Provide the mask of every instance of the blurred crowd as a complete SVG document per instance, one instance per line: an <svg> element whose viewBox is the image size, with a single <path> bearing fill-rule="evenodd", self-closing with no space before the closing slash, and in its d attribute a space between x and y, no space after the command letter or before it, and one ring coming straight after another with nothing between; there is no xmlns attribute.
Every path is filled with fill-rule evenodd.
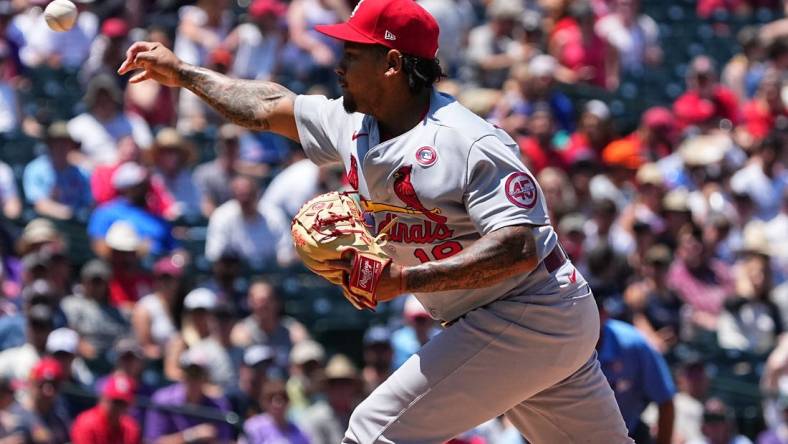
<svg viewBox="0 0 788 444"><path fill-rule="evenodd" d="M301 94L339 94L333 70L341 45L314 31L315 25L345 21L355 5L347 0L74 0L80 13L76 26L66 33L51 32L44 23L41 0L0 0L0 433L0 443L338 443L355 405L442 328L411 295L402 297L372 313L353 313L339 293L301 268L291 246L289 222L300 206L314 195L345 186L344 171L310 164L297 145L271 134L255 134L225 122L193 94L148 81L133 85L115 72L133 40L159 41L183 60L238 78L276 81ZM591 283L604 322L597 353L629 427L638 443L788 444L788 73L788 4L775 0L417 0L441 24L440 59L446 76L437 87L512 135L546 195L551 220L573 262ZM514 444L526 442L502 416L454 439L453 443Z"/></svg>

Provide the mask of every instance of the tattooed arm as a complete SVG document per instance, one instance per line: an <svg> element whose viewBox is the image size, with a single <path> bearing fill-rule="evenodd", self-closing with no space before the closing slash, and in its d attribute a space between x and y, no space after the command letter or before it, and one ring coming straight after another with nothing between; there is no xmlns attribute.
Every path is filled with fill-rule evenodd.
<svg viewBox="0 0 788 444"><path fill-rule="evenodd" d="M498 229L483 236L466 249L454 256L444 259L413 266L403 266L392 262L384 271L378 284L375 294L377 301L386 301L408 292L431 292L451 290L480 288L490 286L517 274L529 273L535 269L539 262L532 225L518 225ZM330 265L348 273L352 272L352 261L348 259L328 261Z"/></svg>
<svg viewBox="0 0 788 444"><path fill-rule="evenodd" d="M530 225L520 225L501 228L485 235L457 255L442 260L401 268L403 291L414 292L427 292L479 288L493 285L516 274L530 273L538 264L535 239Z"/></svg>
<svg viewBox="0 0 788 444"><path fill-rule="evenodd" d="M167 86L187 88L205 101L226 118L234 123L256 131L270 131L298 141L298 135L294 115L294 94L281 85L270 82L232 79L216 72L187 64L181 61L168 49L159 43L143 42L136 42L127 50L126 59L117 72L122 75L133 70L142 70L130 79L131 84L151 79Z"/></svg>

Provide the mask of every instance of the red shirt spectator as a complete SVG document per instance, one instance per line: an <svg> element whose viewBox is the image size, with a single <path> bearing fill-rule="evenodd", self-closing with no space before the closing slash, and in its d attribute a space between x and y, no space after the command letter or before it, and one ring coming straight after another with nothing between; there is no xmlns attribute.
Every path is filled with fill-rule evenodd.
<svg viewBox="0 0 788 444"><path fill-rule="evenodd" d="M125 412L134 400L133 381L125 375L115 374L108 379L104 387L102 396L97 406L80 414L75 421L71 431L72 443L77 444L137 444L141 442L141 433L140 428L136 421Z"/></svg>
<svg viewBox="0 0 788 444"><path fill-rule="evenodd" d="M557 22L549 38L549 45L550 51L562 65L571 70L577 77L577 81L589 83L604 88L608 88L606 72L607 43L594 32L594 17L593 12L587 4L581 1L569 8L572 16L563 18Z"/></svg>
<svg viewBox="0 0 788 444"><path fill-rule="evenodd" d="M717 77L713 63L707 56L698 56L693 61L688 71L687 82L688 90L677 99L673 106L679 129L683 129L689 126L701 126L713 124L720 119L729 119L734 126L738 121L738 100L734 92L718 83Z"/></svg>
<svg viewBox="0 0 788 444"><path fill-rule="evenodd" d="M112 185L112 177L114 173L120 166L123 162L112 165L105 165L96 167L92 173L90 183L91 189L96 205L100 205L110 201L118 196L118 192ZM150 190L146 198L148 210L157 215L161 216L165 216L174 203L174 199L167 191L162 181L155 177L151 177Z"/></svg>
<svg viewBox="0 0 788 444"><path fill-rule="evenodd" d="M760 140L764 138L775 126L775 122L780 116L788 117L788 108L783 102L781 95L781 80L779 74L775 71L768 71L762 80L756 97L752 100L744 105L742 112L742 116L743 122L747 130L755 139Z"/></svg>

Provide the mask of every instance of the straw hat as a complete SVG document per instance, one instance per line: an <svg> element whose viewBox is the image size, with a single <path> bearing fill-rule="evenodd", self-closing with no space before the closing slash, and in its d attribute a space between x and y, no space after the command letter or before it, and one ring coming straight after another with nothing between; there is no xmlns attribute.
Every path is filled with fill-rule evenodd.
<svg viewBox="0 0 788 444"><path fill-rule="evenodd" d="M154 160L160 155L162 149L176 149L180 151L184 157L184 163L191 164L196 161L196 155L195 148L192 142L187 139L183 138L181 134L175 128L167 127L160 129L156 136L152 151L152 155Z"/></svg>

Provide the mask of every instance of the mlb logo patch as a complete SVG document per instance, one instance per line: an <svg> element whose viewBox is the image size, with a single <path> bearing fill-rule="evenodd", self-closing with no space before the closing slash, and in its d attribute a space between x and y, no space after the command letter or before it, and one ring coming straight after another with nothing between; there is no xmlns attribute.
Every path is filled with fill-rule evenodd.
<svg viewBox="0 0 788 444"><path fill-rule="evenodd" d="M416 159L417 163L425 167L433 165L437 160L437 153L433 147L429 146L424 146L419 148L416 152Z"/></svg>

